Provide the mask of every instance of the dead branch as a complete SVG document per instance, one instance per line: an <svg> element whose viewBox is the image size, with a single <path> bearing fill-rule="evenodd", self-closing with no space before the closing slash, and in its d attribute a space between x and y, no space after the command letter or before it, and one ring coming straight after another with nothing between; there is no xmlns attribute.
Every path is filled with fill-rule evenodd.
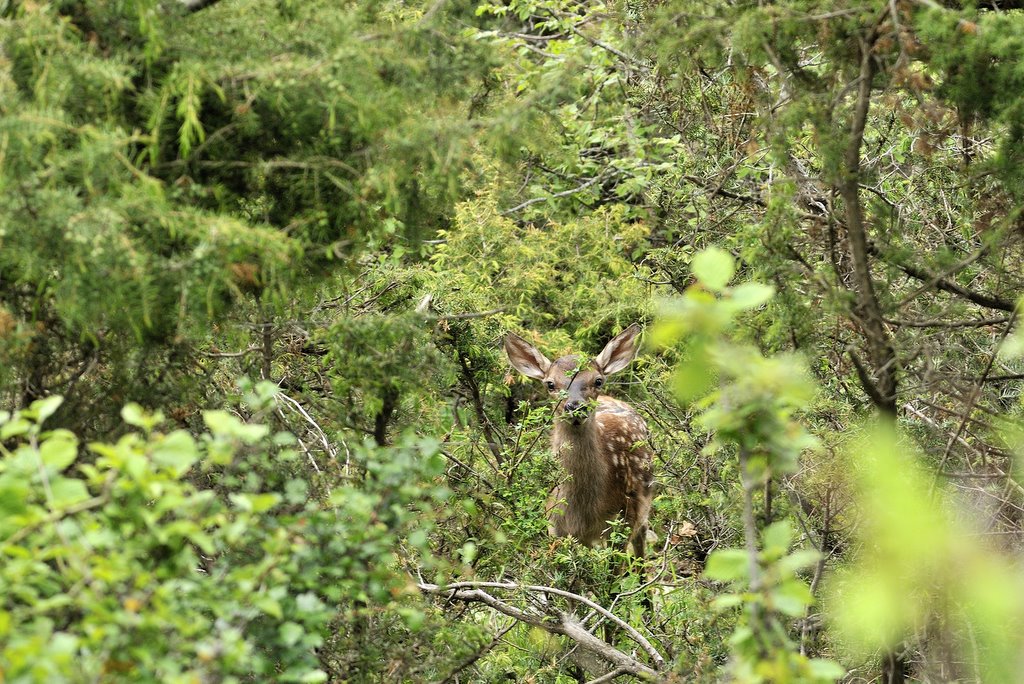
<svg viewBox="0 0 1024 684"><path fill-rule="evenodd" d="M573 195L586 189L605 178L608 173L602 172L574 188L567 190L554 193L549 196L532 198L510 208L501 211L500 214L506 216L517 212L529 206L554 199Z"/></svg>
<svg viewBox="0 0 1024 684"><path fill-rule="evenodd" d="M619 676L629 673L626 669L620 667L586 683L587 684L600 684L606 682L611 682Z"/></svg>
<svg viewBox="0 0 1024 684"><path fill-rule="evenodd" d="M591 600L577 594L552 587L536 585L522 585L510 582L459 582L444 586L420 582L417 587L426 594L443 596L451 600L482 603L503 614L529 625L570 638L581 647L591 652L622 671L640 679L651 680L657 677L657 668L664 667L664 659L652 645L630 625ZM519 608L486 592L483 588L509 589L561 596L584 604L600 613L618 626L648 654L655 666L651 667L594 636L572 615L552 608L544 613Z"/></svg>
<svg viewBox="0 0 1024 684"><path fill-rule="evenodd" d="M928 284L936 289L950 293L967 300L981 307L1013 313L1016 306L1015 302L999 297L977 292L969 289L938 275L933 274L925 269L904 263L892 263L909 276L915 279Z"/></svg>
<svg viewBox="0 0 1024 684"><path fill-rule="evenodd" d="M971 320L949 321L936 319L932 320L908 320L886 319L886 322L892 325L900 327L925 328L950 328L983 327L1005 324L1010 320L1006 317L999 318L991 318Z"/></svg>

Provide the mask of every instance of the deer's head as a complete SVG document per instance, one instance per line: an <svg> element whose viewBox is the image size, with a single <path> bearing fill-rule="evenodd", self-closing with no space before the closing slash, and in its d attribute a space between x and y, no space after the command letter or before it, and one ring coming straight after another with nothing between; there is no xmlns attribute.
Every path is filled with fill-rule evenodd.
<svg viewBox="0 0 1024 684"><path fill-rule="evenodd" d="M640 326L633 324L609 342L597 357L585 364L578 356L569 355L550 361L541 352L517 335L510 333L505 337L504 344L506 352L514 368L528 377L540 380L557 401L555 410L556 416L578 426L589 418L608 376L627 367L636 353Z"/></svg>

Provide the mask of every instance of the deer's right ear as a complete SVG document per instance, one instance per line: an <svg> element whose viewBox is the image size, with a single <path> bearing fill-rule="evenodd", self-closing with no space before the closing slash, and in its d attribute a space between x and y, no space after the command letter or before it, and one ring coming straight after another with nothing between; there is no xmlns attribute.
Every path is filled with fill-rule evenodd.
<svg viewBox="0 0 1024 684"><path fill-rule="evenodd" d="M539 351L519 336L509 332L504 339L504 346L512 366L528 377L543 380L552 363Z"/></svg>
<svg viewBox="0 0 1024 684"><path fill-rule="evenodd" d="M628 366L635 356L638 346L638 336L641 331L640 325L634 323L610 341L594 361L601 372L607 375L621 371Z"/></svg>

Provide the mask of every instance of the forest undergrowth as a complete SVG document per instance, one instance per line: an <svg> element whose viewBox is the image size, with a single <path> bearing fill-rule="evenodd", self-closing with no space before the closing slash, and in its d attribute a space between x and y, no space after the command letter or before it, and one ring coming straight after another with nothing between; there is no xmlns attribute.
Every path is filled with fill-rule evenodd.
<svg viewBox="0 0 1024 684"><path fill-rule="evenodd" d="M626 682L1018 682L1024 667L1024 495L1016 462L1023 448L1022 213L1024 203L1024 4L917 0L718 2L683 0L503 0L499 2L226 0L0 2L0 682ZM594 549L548 533L547 494L567 477L550 442L558 402L511 367L501 342L513 332L551 359L575 352L586 363L632 323L643 327L640 353L601 390L631 405L649 426L656 486L644 559L625 552L630 526L616 518Z"/></svg>

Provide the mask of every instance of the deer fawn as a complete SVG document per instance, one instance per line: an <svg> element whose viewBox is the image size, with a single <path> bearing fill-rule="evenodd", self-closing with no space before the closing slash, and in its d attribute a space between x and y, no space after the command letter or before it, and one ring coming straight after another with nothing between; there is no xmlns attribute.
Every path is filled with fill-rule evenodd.
<svg viewBox="0 0 1024 684"><path fill-rule="evenodd" d="M608 534L608 521L621 512L630 529L630 541L635 555L643 557L653 492L652 452L647 442L649 435L645 422L630 405L601 393L606 377L627 367L635 356L640 326L633 324L609 342L596 358L582 367L577 356L564 356L552 362L519 336L509 333L504 340L505 349L513 367L526 376L542 381L556 401L552 449L570 476L569 480L553 489L548 499L549 532L554 536L572 536L589 547Z"/></svg>

